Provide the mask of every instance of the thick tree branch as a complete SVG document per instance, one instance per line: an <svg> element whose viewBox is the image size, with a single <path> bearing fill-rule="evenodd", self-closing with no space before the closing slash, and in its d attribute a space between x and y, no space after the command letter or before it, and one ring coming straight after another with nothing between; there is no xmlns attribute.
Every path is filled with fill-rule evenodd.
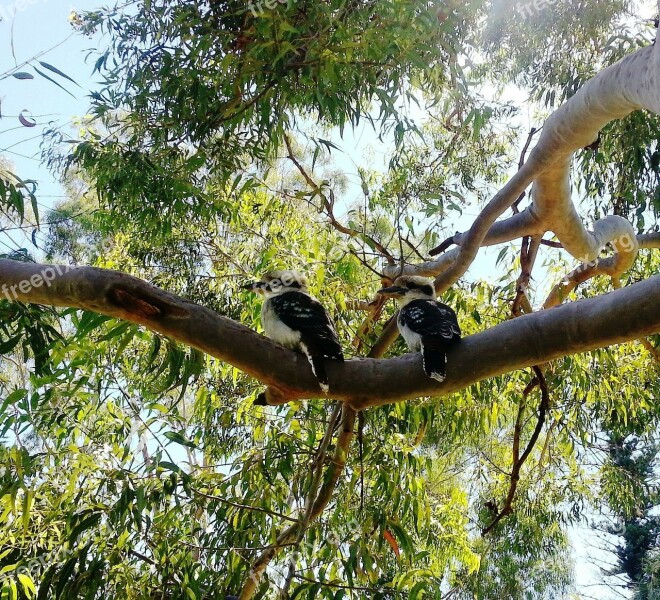
<svg viewBox="0 0 660 600"><path fill-rule="evenodd" d="M643 48L602 71L588 82L572 97L549 117L544 126L538 142L525 163L506 185L486 206L466 233L453 238L460 247L442 256L439 260L407 267L407 273L436 274L436 288L440 293L447 289L463 275L473 261L499 216L514 203L533 181L532 204L516 218L528 211L536 222L535 227L523 232L519 237L553 231L567 251L577 259L587 262L594 260L604 245L627 236L635 240L631 225L621 218L612 216L596 221L593 232L585 228L571 200L569 175L572 154L597 139L600 129L613 120L623 118L635 110L644 109L660 113L660 53L656 46ZM617 248L619 275L632 264L637 252L637 246ZM504 232L508 225L502 224L501 228ZM513 222L509 218L502 223Z"/></svg>
<svg viewBox="0 0 660 600"><path fill-rule="evenodd" d="M642 234L637 236L638 243L640 249L660 249L660 232L654 232L656 233Z"/></svg>
<svg viewBox="0 0 660 600"><path fill-rule="evenodd" d="M442 396L487 378L546 362L560 357L637 339L660 331L660 274L647 280L593 299L584 300L511 320L462 340L449 354L447 379L442 384L424 376L418 352L389 360L355 359L342 364L328 361L327 368L330 381L329 398L348 401L356 410L426 396ZM225 361L262 382L286 392L286 400L324 397L304 357L288 350L242 325L133 277L112 271L88 267L80 267L58 275L47 285L31 286L30 278L49 270L48 266L0 259L0 286L14 286L16 301L84 309L137 323Z"/></svg>

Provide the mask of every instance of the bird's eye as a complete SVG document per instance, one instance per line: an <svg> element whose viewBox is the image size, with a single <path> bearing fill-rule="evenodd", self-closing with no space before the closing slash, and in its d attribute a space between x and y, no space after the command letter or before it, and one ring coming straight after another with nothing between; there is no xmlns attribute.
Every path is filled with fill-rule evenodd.
<svg viewBox="0 0 660 600"><path fill-rule="evenodd" d="M412 282L408 282L406 285L407 288L409 289L413 289L415 286Z"/></svg>

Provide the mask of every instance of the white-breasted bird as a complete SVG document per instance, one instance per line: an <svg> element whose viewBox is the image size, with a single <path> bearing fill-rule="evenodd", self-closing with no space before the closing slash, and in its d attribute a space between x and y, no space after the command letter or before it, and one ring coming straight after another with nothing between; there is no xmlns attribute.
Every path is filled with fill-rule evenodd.
<svg viewBox="0 0 660 600"><path fill-rule="evenodd" d="M304 354L307 358L322 390L327 393L329 389L329 383L324 363L325 359L344 361L344 357L333 322L322 305L307 292L308 281L305 276L294 270L278 270L266 273L259 281L248 284L243 287L263 295L265 299L261 312L261 319L266 336L285 347Z"/></svg>
<svg viewBox="0 0 660 600"><path fill-rule="evenodd" d="M460 339L461 333L455 312L447 305L435 299L435 291L432 279L416 276L401 276L395 280L392 286L382 289L377 293L396 299L400 307L397 323L400 332L411 351L422 353L424 371L427 376L442 382L446 377L447 350Z"/></svg>

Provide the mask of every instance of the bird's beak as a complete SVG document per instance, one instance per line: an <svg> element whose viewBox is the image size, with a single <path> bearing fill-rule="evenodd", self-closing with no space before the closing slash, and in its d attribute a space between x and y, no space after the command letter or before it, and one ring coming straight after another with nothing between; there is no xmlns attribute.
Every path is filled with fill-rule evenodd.
<svg viewBox="0 0 660 600"><path fill-rule="evenodd" d="M405 288L398 286L391 286L382 289L377 292L380 296L381 295L388 297L399 297L403 296L407 292L407 288Z"/></svg>
<svg viewBox="0 0 660 600"><path fill-rule="evenodd" d="M248 290L257 293L261 293L266 284L264 282L258 281L254 281L256 282L251 282L246 284L242 286L241 285L242 289Z"/></svg>

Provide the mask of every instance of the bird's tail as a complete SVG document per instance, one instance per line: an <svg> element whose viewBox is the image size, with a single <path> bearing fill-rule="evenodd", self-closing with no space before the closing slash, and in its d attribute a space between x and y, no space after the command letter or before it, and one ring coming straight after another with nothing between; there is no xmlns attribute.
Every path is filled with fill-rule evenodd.
<svg viewBox="0 0 660 600"><path fill-rule="evenodd" d="M427 376L441 382L445 381L446 375L446 364L447 360L446 353L437 349L422 347L423 365L424 370Z"/></svg>
<svg viewBox="0 0 660 600"><path fill-rule="evenodd" d="M324 363L324 356L315 352L305 344L301 344L301 348L310 363L313 373L318 381L323 392L328 393L329 389L329 382Z"/></svg>
<svg viewBox="0 0 660 600"><path fill-rule="evenodd" d="M313 372L319 383L319 385L323 391L323 392L328 393L329 389L329 382L325 367L324 360L325 360L323 356L315 355L308 355L307 357L311 365Z"/></svg>

